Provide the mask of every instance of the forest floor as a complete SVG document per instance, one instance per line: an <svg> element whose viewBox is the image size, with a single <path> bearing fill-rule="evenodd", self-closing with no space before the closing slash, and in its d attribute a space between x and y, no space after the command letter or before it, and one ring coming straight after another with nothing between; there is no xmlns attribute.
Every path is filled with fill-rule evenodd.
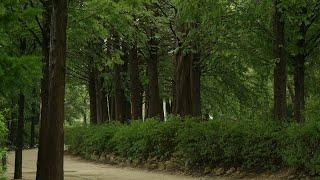
<svg viewBox="0 0 320 180"><path fill-rule="evenodd" d="M174 175L166 173L160 172L151 171L140 169L126 168L120 167L104 164L94 162L81 159L81 158L69 155L65 155L64 158L65 180L70 180L223 180L240 179L233 177L194 177L179 175ZM34 150L23 150L23 180L34 180L36 171L37 150L33 149ZM14 152L9 152L8 157L8 169L7 173L9 180L13 179L14 165ZM259 175L252 177L245 177L241 179L287 179L280 175L264 176Z"/></svg>

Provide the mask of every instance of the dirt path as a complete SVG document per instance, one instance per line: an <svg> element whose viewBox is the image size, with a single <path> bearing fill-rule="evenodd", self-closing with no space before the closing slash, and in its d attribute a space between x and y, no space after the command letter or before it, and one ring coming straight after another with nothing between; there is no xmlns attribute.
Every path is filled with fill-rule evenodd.
<svg viewBox="0 0 320 180"><path fill-rule="evenodd" d="M197 180L204 180L207 178L194 178L190 177L153 172L138 169L124 168L120 168L102 164L97 164L93 162L84 161L79 158L67 155L66 154L64 158L65 162L65 179L68 180ZM27 150L23 152L23 180L34 180L35 178L36 167L37 151L35 150ZM14 153L10 152L8 156L8 173L9 179L12 179L13 174L14 170Z"/></svg>

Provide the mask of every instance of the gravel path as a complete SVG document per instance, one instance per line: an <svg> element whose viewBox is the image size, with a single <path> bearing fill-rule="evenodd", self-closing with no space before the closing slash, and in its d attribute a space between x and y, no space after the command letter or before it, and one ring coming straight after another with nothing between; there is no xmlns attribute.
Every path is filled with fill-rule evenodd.
<svg viewBox="0 0 320 180"><path fill-rule="evenodd" d="M67 155L66 154L64 158L65 166L65 179L68 180L195 180L206 179L204 178L196 178L177 175L173 175L137 169L126 168L114 167L110 165L100 164L83 160L79 158ZM25 150L23 153L23 180L35 180L36 164L37 154L37 150ZM9 179L12 179L13 174L14 170L14 153L10 152L8 155L8 173Z"/></svg>

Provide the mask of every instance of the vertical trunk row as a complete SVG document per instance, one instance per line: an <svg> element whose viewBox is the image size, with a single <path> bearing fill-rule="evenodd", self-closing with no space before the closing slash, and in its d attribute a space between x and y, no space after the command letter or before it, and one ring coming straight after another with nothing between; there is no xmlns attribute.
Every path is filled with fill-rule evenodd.
<svg viewBox="0 0 320 180"><path fill-rule="evenodd" d="M25 101L25 97L23 93L21 92L20 91L19 100L19 113L17 131L16 141L15 160L14 179L22 179L22 159L23 143L23 139L24 121L24 115Z"/></svg>
<svg viewBox="0 0 320 180"><path fill-rule="evenodd" d="M284 46L285 42L284 35L284 25L283 16L281 11L279 8L280 0L274 0L274 22L273 26L274 30L274 43L273 48L274 56L276 60L276 64L274 70L274 115L275 119L279 120L283 120L286 119L287 111L286 83L287 79L287 69L286 71L287 65L287 61L285 57L285 53Z"/></svg>
<svg viewBox="0 0 320 180"><path fill-rule="evenodd" d="M137 47L136 43L135 43L130 50L128 61L129 59L128 68L130 80L129 83L130 92L131 106L131 113L132 119L137 120L143 119L142 118L142 86L139 75L139 60Z"/></svg>

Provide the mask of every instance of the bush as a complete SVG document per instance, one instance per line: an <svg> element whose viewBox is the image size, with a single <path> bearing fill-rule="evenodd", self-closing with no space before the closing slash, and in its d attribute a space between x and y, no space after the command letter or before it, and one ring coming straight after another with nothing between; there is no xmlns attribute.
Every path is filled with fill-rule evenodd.
<svg viewBox="0 0 320 180"><path fill-rule="evenodd" d="M3 117L0 112L0 178L1 178L5 169L4 166L6 166L2 164L2 159L6 154L5 144L7 131L4 121L4 117Z"/></svg>
<svg viewBox="0 0 320 180"><path fill-rule="evenodd" d="M283 135L282 140L282 148L281 155L287 166L301 169L307 171L312 174L320 174L320 121L309 121L302 125L296 124L290 124L287 128Z"/></svg>
<svg viewBox="0 0 320 180"><path fill-rule="evenodd" d="M76 127L68 128L66 132L66 142L71 152L87 157L89 157L93 154L100 155L103 153L108 154L113 154L124 159L135 160L145 162L151 159L160 162L171 160L177 160L182 169L197 170L203 171L204 169L220 167L229 168L242 168L243 170L252 171L276 170L288 167L298 168L312 174L319 174L320 170L320 122L310 122L303 124L290 124L280 125L274 122L258 120L218 121L201 122L194 119L185 118L183 122L182 118L171 117L166 123L151 119L144 122L133 122L129 125L113 124L106 124L98 126L84 127Z"/></svg>
<svg viewBox="0 0 320 180"><path fill-rule="evenodd" d="M167 123L163 123L152 119L150 119L143 123L141 122L133 122L131 125L122 127L117 131L112 140L113 145L115 146L115 150L116 154L122 157L131 159L146 160L149 158L155 158L160 160L164 160L168 159L175 149L176 143L175 141L176 133L180 126L179 122L175 121L170 121Z"/></svg>
<svg viewBox="0 0 320 180"><path fill-rule="evenodd" d="M178 139L178 151L183 157L190 169L191 168L204 166L211 167L223 166L226 167L241 167L247 170L257 170L276 169L278 166L279 157L277 153L277 126L271 123L256 121L213 121L206 123L202 123L187 121L179 132Z"/></svg>

